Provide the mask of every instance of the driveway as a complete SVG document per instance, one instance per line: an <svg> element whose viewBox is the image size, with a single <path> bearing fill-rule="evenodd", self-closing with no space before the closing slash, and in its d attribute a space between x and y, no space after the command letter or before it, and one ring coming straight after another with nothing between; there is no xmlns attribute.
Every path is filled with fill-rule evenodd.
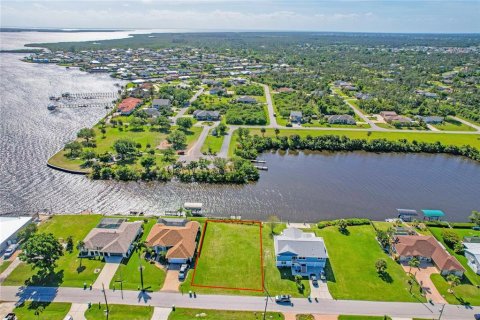
<svg viewBox="0 0 480 320"><path fill-rule="evenodd" d="M169 316L172 311L172 309L170 308L165 308L155 307L154 310L151 320L168 320Z"/></svg>
<svg viewBox="0 0 480 320"><path fill-rule="evenodd" d="M433 274L439 274L438 269L430 263L422 262L419 268L412 268L412 273L414 273L416 279L421 286L426 295L427 300L431 298L433 302L438 303L447 303L446 301L438 291L429 277ZM407 274L410 269L407 263L403 263L402 266Z"/></svg>
<svg viewBox="0 0 480 320"><path fill-rule="evenodd" d="M309 282L311 290L311 297L312 299L316 298L321 299L326 299L333 300L328 288L327 283L326 281L318 280L318 285L316 286L313 285L312 280L309 280Z"/></svg>
<svg viewBox="0 0 480 320"><path fill-rule="evenodd" d="M102 282L105 286L105 288L109 288L110 283L120 265L120 262L106 262L104 266L95 282L92 287L96 289L102 289Z"/></svg>
<svg viewBox="0 0 480 320"><path fill-rule="evenodd" d="M88 308L88 304L86 304L72 303L71 307L68 313L68 315L70 315L72 316L74 320L86 320L85 315L84 315Z"/></svg>
<svg viewBox="0 0 480 320"><path fill-rule="evenodd" d="M160 291L167 292L179 292L179 286L181 283L178 279L179 270L169 270L166 272L166 276L163 287Z"/></svg>
<svg viewBox="0 0 480 320"><path fill-rule="evenodd" d="M0 318L3 319L6 315L14 310L16 302L1 302L0 305Z"/></svg>

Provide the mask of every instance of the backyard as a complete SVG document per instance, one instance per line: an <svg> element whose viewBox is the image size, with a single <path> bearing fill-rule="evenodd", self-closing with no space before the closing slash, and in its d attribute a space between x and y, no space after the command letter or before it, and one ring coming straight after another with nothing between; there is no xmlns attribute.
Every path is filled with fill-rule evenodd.
<svg viewBox="0 0 480 320"><path fill-rule="evenodd" d="M259 320L263 319L263 312L236 311L208 310L198 309L176 308L176 310L169 314L168 320L189 320L199 318L203 319L226 320ZM283 313L273 312L267 312L266 319L273 320L283 320L284 318Z"/></svg>
<svg viewBox="0 0 480 320"><path fill-rule="evenodd" d="M75 247L71 253L64 251L64 255L57 262L58 265L53 274L46 279L38 279L35 272L29 265L22 263L9 275L3 284L6 285L21 285L28 283L32 285L53 286L82 287L84 283L90 284L94 282L98 275L98 271L102 269L104 264L101 260L91 259L78 259L78 251ZM40 225L38 232L51 233L62 242L65 242L68 236L72 236L74 244L84 239L88 232L98 224L102 217L101 215L56 215Z"/></svg>
<svg viewBox="0 0 480 320"><path fill-rule="evenodd" d="M341 233L337 227L327 227L316 231L317 235L324 238L329 255L326 269L329 291L335 299L342 299L388 301L405 301L412 302L425 301L424 297L420 295L419 287L415 282L410 295L408 281L409 277L403 270L401 266L391 259L381 248L375 239L375 231L371 225L348 227L348 233ZM384 259L387 263L386 273L382 277L376 272L375 264L378 259Z"/></svg>
<svg viewBox="0 0 480 320"><path fill-rule="evenodd" d="M194 273L192 283L192 287L219 287L229 289L241 289L257 291L263 291L263 286L261 244L261 226L257 223L248 224L242 223L234 223L208 221L204 228L204 232L202 241L196 264L196 269L189 273Z"/></svg>

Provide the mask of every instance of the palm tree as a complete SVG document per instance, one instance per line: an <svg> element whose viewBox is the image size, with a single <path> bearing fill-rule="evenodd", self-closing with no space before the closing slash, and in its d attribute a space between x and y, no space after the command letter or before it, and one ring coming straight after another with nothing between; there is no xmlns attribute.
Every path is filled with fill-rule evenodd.
<svg viewBox="0 0 480 320"><path fill-rule="evenodd" d="M79 240L77 243L76 248L79 252L80 262L80 267L82 267L82 261L83 257L82 254L81 254L85 247L85 244L83 240Z"/></svg>
<svg viewBox="0 0 480 320"><path fill-rule="evenodd" d="M261 129L262 137L264 137L266 130L263 126Z"/></svg>
<svg viewBox="0 0 480 320"><path fill-rule="evenodd" d="M275 136L278 137L278 136L280 132L281 131L277 128L275 128L274 133L275 131Z"/></svg>
<svg viewBox="0 0 480 320"><path fill-rule="evenodd" d="M420 266L420 262L418 258L417 257L413 257L412 259L408 261L408 264L410 268L409 267L409 272L411 275L411 271L412 267L417 268Z"/></svg>
<svg viewBox="0 0 480 320"><path fill-rule="evenodd" d="M449 290L454 296L455 294L453 288L457 286L461 283L461 281L460 277L459 277L454 274L449 274L446 278L446 279L450 286Z"/></svg>

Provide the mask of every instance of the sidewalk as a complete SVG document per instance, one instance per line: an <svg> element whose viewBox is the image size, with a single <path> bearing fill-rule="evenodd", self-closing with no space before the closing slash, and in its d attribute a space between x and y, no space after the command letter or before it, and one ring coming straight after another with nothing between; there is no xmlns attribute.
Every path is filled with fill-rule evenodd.
<svg viewBox="0 0 480 320"><path fill-rule="evenodd" d="M106 262L104 266L95 282L92 287L95 289L102 289L102 282L107 290L108 289L111 281L113 278L120 265L120 263L112 262Z"/></svg>

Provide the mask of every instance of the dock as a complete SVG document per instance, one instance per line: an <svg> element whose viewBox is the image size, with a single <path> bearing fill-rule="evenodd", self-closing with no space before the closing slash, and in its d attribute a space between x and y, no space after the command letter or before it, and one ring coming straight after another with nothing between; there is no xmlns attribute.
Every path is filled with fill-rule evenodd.
<svg viewBox="0 0 480 320"><path fill-rule="evenodd" d="M255 168L259 170L268 171L268 167L264 166L255 166Z"/></svg>

